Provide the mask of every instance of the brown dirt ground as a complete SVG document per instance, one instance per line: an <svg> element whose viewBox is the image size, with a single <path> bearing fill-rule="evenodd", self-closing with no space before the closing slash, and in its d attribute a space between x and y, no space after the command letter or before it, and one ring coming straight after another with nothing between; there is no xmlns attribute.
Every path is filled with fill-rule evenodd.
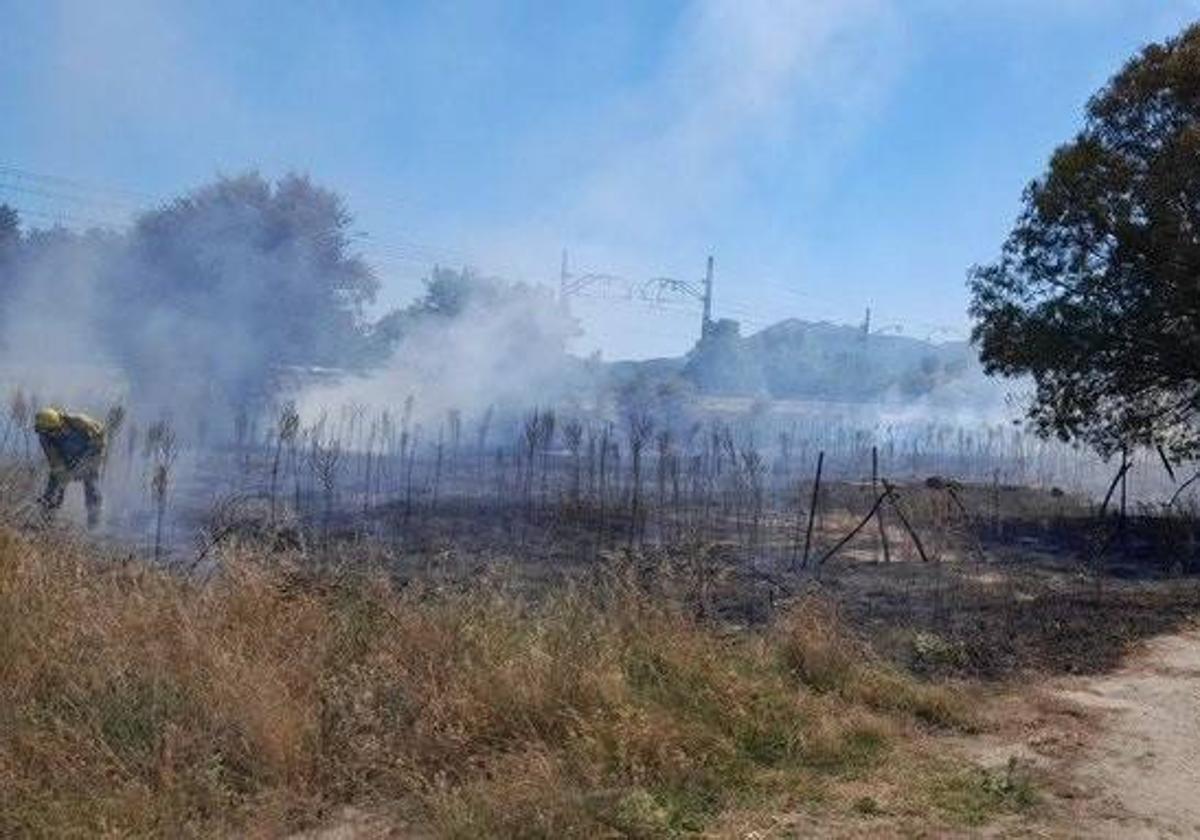
<svg viewBox="0 0 1200 840"><path fill-rule="evenodd" d="M1046 798L1044 828L1028 828L1032 836L1106 838L1200 837L1200 627L1193 626L1181 632L1152 638L1133 651L1119 669L1104 675L1061 678L1019 689L997 700L986 714L993 726L982 736L961 739L955 746L985 766L1003 766L1013 757L1033 768Z"/></svg>

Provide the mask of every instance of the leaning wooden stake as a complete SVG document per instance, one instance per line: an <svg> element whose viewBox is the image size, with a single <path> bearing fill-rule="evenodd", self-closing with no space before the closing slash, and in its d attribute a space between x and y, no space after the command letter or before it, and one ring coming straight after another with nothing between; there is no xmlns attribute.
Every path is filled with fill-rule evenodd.
<svg viewBox="0 0 1200 840"><path fill-rule="evenodd" d="M1108 506L1115 491L1118 485L1122 480L1130 467L1131 463L1123 457L1122 464L1109 486L1105 496L1099 509L1098 518L1102 520L1105 518Z"/></svg>
<svg viewBox="0 0 1200 840"><path fill-rule="evenodd" d="M900 506L898 496L895 492L894 486L884 478L883 484L893 507L902 524L912 539L920 557L923 562L928 562L928 558L919 537Z"/></svg>
<svg viewBox="0 0 1200 840"><path fill-rule="evenodd" d="M810 554L811 543L823 469L824 451L819 451L817 466L810 502L810 507L805 539L805 543L801 567L807 567Z"/></svg>
<svg viewBox="0 0 1200 840"><path fill-rule="evenodd" d="M877 516L877 522L879 530L880 540L885 564L890 562L890 548L885 525L883 511L880 509ZM878 463L878 450L877 446L872 446L872 491L873 495L878 493L877 487L879 478Z"/></svg>
<svg viewBox="0 0 1200 840"><path fill-rule="evenodd" d="M964 518L968 530L973 540L979 561L986 562L986 554L981 540L974 527L974 521L966 507L952 485L947 484L945 488L947 493Z"/></svg>
<svg viewBox="0 0 1200 840"><path fill-rule="evenodd" d="M844 546L868 524L871 519L879 513L882 504L890 495L890 490L879 494L867 515L846 535L834 546L821 556L816 564L818 568L822 565Z"/></svg>

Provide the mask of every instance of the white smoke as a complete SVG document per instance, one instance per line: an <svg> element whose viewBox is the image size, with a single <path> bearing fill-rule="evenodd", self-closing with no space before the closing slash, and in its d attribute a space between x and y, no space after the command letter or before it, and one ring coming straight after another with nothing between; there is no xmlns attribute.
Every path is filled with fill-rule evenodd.
<svg viewBox="0 0 1200 840"><path fill-rule="evenodd" d="M518 412L532 406L558 404L577 386L580 364L564 353L571 325L548 290L519 287L512 294L469 298L462 311L454 315L411 319L385 367L368 375L348 376L336 384L311 386L297 400L302 415L311 420L332 406L355 405L374 410L396 412L411 395L414 421L434 429L454 410L466 416L480 416L491 409L503 413Z"/></svg>

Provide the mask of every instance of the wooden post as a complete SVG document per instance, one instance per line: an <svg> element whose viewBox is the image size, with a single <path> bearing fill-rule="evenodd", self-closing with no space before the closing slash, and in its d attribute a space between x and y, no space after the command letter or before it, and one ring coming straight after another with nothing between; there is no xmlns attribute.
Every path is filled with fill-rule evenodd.
<svg viewBox="0 0 1200 840"><path fill-rule="evenodd" d="M816 472L810 502L809 514L802 563L802 567L807 567L810 554L814 523L823 468L824 453L822 449L819 453Z"/></svg>
<svg viewBox="0 0 1200 840"><path fill-rule="evenodd" d="M890 562L890 548L885 526L883 509L879 508L877 515L877 522L879 530L880 540L885 564ZM872 448L872 496L878 496L878 478L879 474L878 465L878 447L873 445Z"/></svg>

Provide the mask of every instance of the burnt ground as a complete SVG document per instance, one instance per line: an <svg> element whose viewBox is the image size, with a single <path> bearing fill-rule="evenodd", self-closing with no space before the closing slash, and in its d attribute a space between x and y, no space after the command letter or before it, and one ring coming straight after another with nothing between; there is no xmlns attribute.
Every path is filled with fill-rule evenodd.
<svg viewBox="0 0 1200 840"><path fill-rule="evenodd" d="M306 562L381 569L398 581L451 586L486 575L534 596L552 586L594 575L621 575L733 628L759 626L795 600L815 593L835 601L852 626L882 655L925 676L1004 680L1029 673L1086 674L1111 670L1137 640L1172 631L1200 610L1200 566L1196 562L1196 522L1189 516L1098 516L1094 504L1052 490L986 485L946 485L937 478L898 486L899 510L885 506L886 559L879 524L873 520L831 557L820 562L863 518L874 501L870 484L834 481L823 488L810 540L804 508L786 509L786 498L767 498L761 506L728 492L661 506L650 490L635 513L627 496L615 496L603 505L553 492L525 497L498 489L470 494L452 486L439 498L420 495L379 503L345 494L332 503L318 494L280 502L273 527L261 494L232 495L195 517L205 536L178 551L176 562L191 568L215 541L265 541L280 553L303 549Z"/></svg>
<svg viewBox="0 0 1200 840"><path fill-rule="evenodd" d="M1098 517L1095 503L1049 488L960 483L934 477L897 483L898 506L883 506L885 532L874 519L824 563L820 560L862 521L880 492L871 482L829 481L822 485L808 538L810 486L767 486L760 492L743 482L688 484L679 491L657 482L650 467L636 509L627 482L573 493L567 475L526 477L517 469L466 468L440 486L404 486L401 473L373 493L358 492L351 481L330 494L285 472L272 503L265 474L269 459L250 464L238 453L226 453L184 475L173 487L163 537L163 560L187 571L210 569L221 547L240 541L254 542L311 564L381 569L398 581L452 585L487 575L535 596L550 587L587 576L621 574L731 628L759 626L800 597L815 593L830 598L877 652L922 675L1004 680L1032 671L1072 674L1099 673L1114 667L1134 641L1174 630L1200 609L1197 519L1185 513ZM140 497L138 469L117 468L127 490L112 489L106 541L145 555L153 550L154 508ZM31 497L38 489L34 471L19 470L3 476L18 497ZM64 526L83 513L67 509Z"/></svg>

